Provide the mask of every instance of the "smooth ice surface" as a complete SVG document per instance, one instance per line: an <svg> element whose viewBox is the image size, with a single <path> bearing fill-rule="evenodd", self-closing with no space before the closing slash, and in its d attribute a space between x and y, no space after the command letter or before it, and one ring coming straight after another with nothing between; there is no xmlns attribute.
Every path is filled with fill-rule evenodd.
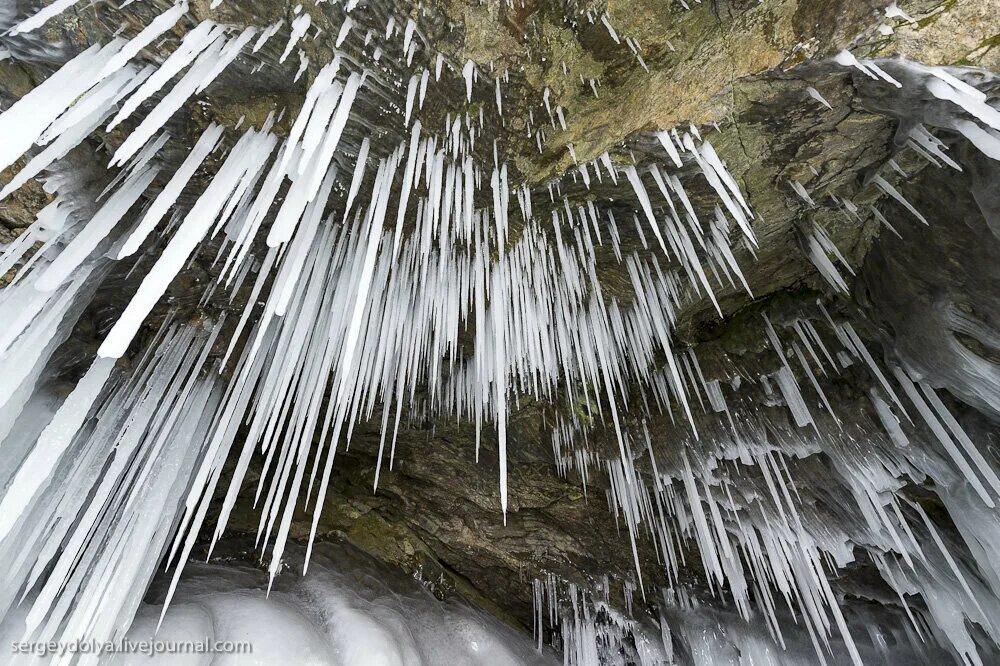
<svg viewBox="0 0 1000 666"><path fill-rule="evenodd" d="M254 663L264 666L291 664L345 666L438 666L448 664L475 666L553 665L559 662L548 648L540 655L530 637L457 600L439 601L415 579L379 564L352 548L322 543L313 553L309 573L302 577L291 571L267 595L267 577L259 570L233 565L190 564L159 630L155 631L160 608L154 603L142 606L127 637L131 639L247 641L253 646L251 655L218 655L211 663L220 665ZM136 660L134 656L114 663L187 664L201 661L180 661L170 654ZM151 602L157 601L160 584L154 580Z"/></svg>

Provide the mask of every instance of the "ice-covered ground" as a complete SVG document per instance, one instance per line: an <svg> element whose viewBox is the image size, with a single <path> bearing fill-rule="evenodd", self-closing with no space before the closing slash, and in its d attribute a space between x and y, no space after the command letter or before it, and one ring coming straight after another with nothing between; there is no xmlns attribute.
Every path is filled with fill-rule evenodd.
<svg viewBox="0 0 1000 666"><path fill-rule="evenodd" d="M188 566L158 633L156 627L162 607L155 603L144 603L127 637L134 642L155 638L163 642L204 641L251 642L252 654L124 656L114 663L246 665L423 666L455 665L490 666L558 663L550 650L539 655L529 635L519 632L469 605L455 600L438 601L419 581L378 565L359 553L337 546L318 544L306 577L292 573L278 578L268 596L266 572L241 565L203 564ZM148 599L153 602L161 595L157 580Z"/></svg>

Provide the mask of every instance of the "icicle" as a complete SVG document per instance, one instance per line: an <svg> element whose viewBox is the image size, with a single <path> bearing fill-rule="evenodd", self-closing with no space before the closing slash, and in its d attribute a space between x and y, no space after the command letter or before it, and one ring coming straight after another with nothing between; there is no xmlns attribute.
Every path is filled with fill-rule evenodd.
<svg viewBox="0 0 1000 666"><path fill-rule="evenodd" d="M475 71L475 65L472 60L468 60L463 68L463 76L465 80L467 101L471 102L473 79Z"/></svg>
<svg viewBox="0 0 1000 666"><path fill-rule="evenodd" d="M112 130L135 111L144 102L164 87L173 77L190 64L206 49L217 42L224 40L222 27L204 20L186 34L177 48L123 105L119 112L107 127L108 132Z"/></svg>
<svg viewBox="0 0 1000 666"><path fill-rule="evenodd" d="M346 223L354 201L360 189L364 176L370 145L369 138L365 137L362 141L356 161L355 167L347 199L342 223ZM415 125L420 125L418 121Z"/></svg>
<svg viewBox="0 0 1000 666"><path fill-rule="evenodd" d="M302 13L294 19L291 24L291 32L287 43L283 52L279 58L278 62L281 63L285 61L299 41L306 33L310 26L312 21L311 16L307 13Z"/></svg>
<svg viewBox="0 0 1000 666"><path fill-rule="evenodd" d="M824 106L828 109L832 110L833 107L830 104L819 92L819 91L812 87L807 87L807 91L810 96L815 100Z"/></svg>
<svg viewBox="0 0 1000 666"><path fill-rule="evenodd" d="M658 139L675 165L679 168L684 166L679 153L668 132L662 131L658 131L656 135Z"/></svg>
<svg viewBox="0 0 1000 666"><path fill-rule="evenodd" d="M131 59L147 46L177 23L188 11L188 0L181 0L178 4L157 17L131 40L113 57L106 63L100 73L100 77L106 77L118 71Z"/></svg>
<svg viewBox="0 0 1000 666"><path fill-rule="evenodd" d="M620 38L610 23L606 14L601 16L601 20L604 25L607 29L608 33L616 44L621 44Z"/></svg>
<svg viewBox="0 0 1000 666"><path fill-rule="evenodd" d="M405 26L404 33L403 53L408 53L410 46L416 26L415 22L412 19L408 18Z"/></svg>
<svg viewBox="0 0 1000 666"><path fill-rule="evenodd" d="M241 145L234 148L214 179L191 209L153 267L149 270L136 293L98 350L100 357L117 358L123 355L143 321L198 244L209 230L246 169L245 159L260 164L261 154L269 153L271 146L267 141L261 142L252 129L243 139Z"/></svg>
<svg viewBox="0 0 1000 666"><path fill-rule="evenodd" d="M353 20L350 16L347 16L341 26L335 42L335 47L340 48L349 34L351 29L354 25Z"/></svg>
<svg viewBox="0 0 1000 666"><path fill-rule="evenodd" d="M101 69L120 49L125 42L115 39L105 47L92 46L68 62L55 73L0 114L0 135L5 137L0 146L0 169L5 169L16 161L37 140L44 130L78 98L98 82L88 72Z"/></svg>
<svg viewBox="0 0 1000 666"><path fill-rule="evenodd" d="M247 28L241 35L222 46L220 40L202 54L188 72L146 117L121 145L112 157L111 165L122 165L157 131L163 126L174 112L179 109L189 96L198 92L214 80L239 53L255 32L255 28Z"/></svg>
<svg viewBox="0 0 1000 666"><path fill-rule="evenodd" d="M16 475L6 489L0 503L0 540L4 539L10 532L16 520L20 518L31 500L52 476L56 465L87 417L88 413L99 397L116 363L111 359L97 359L64 402L47 427L43 430L29 455L19 467Z"/></svg>
<svg viewBox="0 0 1000 666"><path fill-rule="evenodd" d="M223 128L213 123L205 131L196 143L188 156L146 212L142 219L119 250L116 258L121 259L134 254L170 208L176 202L182 191L201 163L216 147L223 134Z"/></svg>
<svg viewBox="0 0 1000 666"><path fill-rule="evenodd" d="M10 35L14 36L35 30L43 25L50 19L58 15L77 4L81 0L56 0L40 10L29 18L25 19L10 29Z"/></svg>
<svg viewBox="0 0 1000 666"><path fill-rule="evenodd" d="M876 174L872 181L884 192L888 194L897 201L925 225L929 224L927 220L889 183L883 178Z"/></svg>
<svg viewBox="0 0 1000 666"><path fill-rule="evenodd" d="M85 260L113 229L131 207L143 193L156 175L157 169L149 168L141 171L125 182L50 265L35 283L35 287L41 291L54 291Z"/></svg>
<svg viewBox="0 0 1000 666"><path fill-rule="evenodd" d="M418 77L414 74L409 80L405 105L404 121L404 125L409 125L409 121L417 91L418 81Z"/></svg>
<svg viewBox="0 0 1000 666"><path fill-rule="evenodd" d="M252 53L257 53L284 24L284 20L282 19L264 30L259 37L252 48Z"/></svg>

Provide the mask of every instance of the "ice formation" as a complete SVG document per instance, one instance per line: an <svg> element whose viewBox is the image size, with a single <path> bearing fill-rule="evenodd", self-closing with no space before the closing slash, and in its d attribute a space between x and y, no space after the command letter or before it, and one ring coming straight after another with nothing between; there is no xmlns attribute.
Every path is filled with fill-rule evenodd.
<svg viewBox="0 0 1000 666"><path fill-rule="evenodd" d="M188 26L166 59L146 62L142 51L189 15L181 0L127 39L121 35L76 54L0 116L0 167L30 157L0 194L4 198L43 172L56 199L0 260L17 278L0 292L0 359L4 364L0 427L8 452L0 469L0 553L8 571L0 588L5 635L49 641L199 631L301 632L305 658L351 661L351 650L384 650L383 663L546 663L503 629L465 610L440 610L431 600L359 594L313 546L338 452L362 420L382 419L376 475L393 466L400 423L433 415L475 423L477 460L484 430L497 433L499 512L509 511L508 422L513 405L528 397L577 407L554 430L553 447L559 472L608 478L607 503L630 543L636 571L624 594L657 605L658 617L638 619L613 607L607 588L587 590L548 575L534 582L537 647L547 634L570 664L614 663L622 651L641 664L673 663L674 639L684 642L694 663L871 662L891 637L899 655L951 654L978 666L996 657L1000 631L999 478L988 458L924 379L892 358L876 358L851 322L819 304L791 320L758 322L772 370L754 377L706 375L696 355L673 342L679 311L703 297L722 315L722 294L751 290L753 255L766 247L750 200L709 138L693 125L659 130L638 158L627 149L590 156L568 143L569 172L536 188L516 181L494 135L516 108L504 100L507 74L487 63L455 62L432 50L414 18L385 15L385 6L347 3L338 32L319 44L310 14L300 7L288 24L238 29L207 20ZM321 50L327 57L280 133L276 113L245 127L210 123L187 148L173 134L172 117L232 67L248 68L273 35L281 35L278 63L299 49L302 74ZM907 145L936 164L962 169L930 130L957 130L990 159L1000 157L1000 112L957 71L858 59L845 50L833 61L893 90L916 90L950 110L912 128ZM104 278L123 269L139 277L72 390L61 397L46 388L61 346ZM185 566L202 534L222 538L241 490L253 481L266 579ZM109 163L116 176L104 196L86 201L59 162L95 132L116 130L124 134ZM839 570L863 559L875 568L902 608L885 627L864 619L831 582ZM854 366L866 376L875 415L869 434L841 421L824 390L827 378ZM902 492L906 479L933 479L952 511L982 518L982 533L967 529L966 545L945 542L932 516ZM852 265L819 222L803 229L805 253L836 293L849 294ZM809 480L807 454L821 452L833 461L844 498L839 516L825 515L799 495L798 479ZM215 270L196 298L227 303L196 317L167 295L199 261ZM731 603L724 611L701 604L680 575L690 546L697 550L707 590ZM791 423L774 424L737 388L744 378L788 410ZM581 443L585 420L611 428L618 456L600 458ZM671 584L659 590L647 585L636 544L649 538ZM531 113L565 132L575 119L546 91ZM684 442L659 441L646 422L659 413L689 424ZM9 36L32 32L75 3L59 0L15 24ZM638 44L603 15L589 17L646 69ZM628 278L626 299L602 283L598 263L613 260ZM304 553L288 546L295 512L310 513L311 533ZM885 175L870 180L923 224L929 221ZM141 602L160 559L167 563L159 610ZM440 127L420 123L425 98L452 105ZM807 214L821 196L792 179L789 186ZM305 578L277 575L290 561L301 562ZM830 110L833 106L811 86L803 92ZM933 434L934 447L913 445L924 431ZM541 149L544 129L525 123ZM437 98L441 81L461 94ZM442 626L465 622L462 637ZM885 17L910 18L892 4Z"/></svg>
<svg viewBox="0 0 1000 666"><path fill-rule="evenodd" d="M135 642L169 641L216 642L247 646L247 652L215 655L212 663L370 664L380 666L427 666L450 663L483 666L557 665L558 659L549 648L540 654L530 637L463 603L438 601L418 580L379 566L354 550L326 546L314 555L313 569L304 577L288 575L268 595L266 577L258 570L249 567L195 564L188 568L163 623L159 625L160 581L153 581L150 603L142 604L124 640ZM184 657L167 653L141 657L141 663L174 664ZM132 664L135 658L122 655L109 663Z"/></svg>

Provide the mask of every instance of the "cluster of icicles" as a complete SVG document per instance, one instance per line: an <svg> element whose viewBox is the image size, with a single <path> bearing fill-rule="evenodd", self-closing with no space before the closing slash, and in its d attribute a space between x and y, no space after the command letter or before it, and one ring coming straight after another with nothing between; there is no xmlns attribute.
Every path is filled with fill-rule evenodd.
<svg viewBox="0 0 1000 666"><path fill-rule="evenodd" d="M755 663L843 662L870 663L881 659L887 642L858 633L872 631L853 606L847 613L829 580L864 553L896 596L902 618L886 610L875 624L893 635L892 661L950 652L969 664L985 664L982 654L995 655L1000 607L1000 519L995 510L1000 497L1000 478L933 389L896 364L887 369L873 358L849 322L836 322L819 302L814 317L795 318L779 330L765 317L762 327L778 362L778 370L758 378L762 388L790 410L796 427L782 429L760 409L730 409L719 380L706 381L693 355L684 375L687 391L696 396L710 434L672 447L657 446L646 425L626 438L626 457L599 462L610 481L606 501L632 544L638 581L623 581L623 595L629 605L636 588L647 599L636 543L645 533L671 581L661 602L649 596L661 612L653 627L641 627L637 617L608 621L608 583L588 597L550 577L535 582L536 635L547 625L566 648L585 655L571 664L615 663L610 656L634 649L637 664L671 663L674 641L686 647L695 664L740 663L733 655L754 655ZM857 362L869 372L872 387L867 394L878 422L840 421L816 377L837 375ZM705 616L691 607L685 549L694 540L711 595L732 601L736 616L723 623L727 630L704 644ZM933 479L966 544L949 544L922 506L902 492L908 480ZM558 423L553 444L565 473L576 464L582 480L592 476L593 455L569 444L582 424L577 419ZM844 493L834 516L809 499L825 492ZM830 458L836 476L831 481L829 469L809 462L819 452ZM917 445L924 432L933 434L941 452ZM809 379L814 398L798 384L792 363ZM738 398L743 378L736 367L729 393ZM802 654L803 627L813 656ZM919 593L927 610L906 600ZM639 465L654 470L649 480L637 471ZM810 401L822 405L822 416L809 410ZM755 626L754 631L728 629Z"/></svg>
<svg viewBox="0 0 1000 666"><path fill-rule="evenodd" d="M727 586L746 618L751 586L776 640L782 639L771 587L799 608L820 656L835 625L858 660L824 568L824 552L845 563L844 541L820 540L789 494L788 472L776 464L778 446L746 443L716 381L706 382L692 354L671 350L671 331L682 304L727 288L750 289L733 252L738 242L753 254L752 211L720 157L696 129L658 133L665 164L616 163L607 153L573 171L574 182L608 181L638 205L630 220L643 251L627 251L611 201L571 204L558 182L548 184L548 214L535 216L530 188L509 185L507 164L477 162L473 149L484 127L484 115L451 114L442 135L410 117L423 104L432 69L440 81L445 58L427 52L412 18L366 33L367 54L338 52L351 30L381 18L351 0L328 63L317 72L285 138L272 133L275 116L256 129L207 127L172 174L162 174L167 120L242 56L257 51L284 26L236 31L206 20L191 28L162 64L141 64L136 56L185 19L188 5L182 0L129 40L118 38L83 51L0 115L0 169L31 155L0 197L47 171L46 188L57 197L0 257L2 271L18 268L12 284L0 291L0 358L5 368L0 407L0 439L12 443L0 471L0 558L9 565L0 593L0 611L28 603L22 634L35 640L111 639L125 632L162 557L175 569L163 613L231 464L212 543L222 535L255 454L264 457L255 497L260 510L259 540L272 580L280 568L295 508L312 508L314 537L338 447L357 424L381 413L379 465L392 463L402 416L417 413L466 418L480 430L491 423L498 433L501 510L507 512L506 418L509 402L521 394L591 406L614 426L621 459L607 464L612 483L611 506L625 518L633 546L644 524L669 571L678 571L679 538L693 537L701 549L710 585ZM770 500L739 504L732 486L710 482L706 462L683 462L679 492L658 473L649 492L631 466L633 441L618 414L632 384L646 388L663 411L679 410L698 434L689 399L703 390L714 411L727 413L739 459L769 473ZM896 502L886 514L881 491L898 487L901 470L856 478L873 535L888 535L909 569L887 556L877 562L899 592L939 590L936 620L966 599L932 578L953 575L975 603L962 610L994 635L989 613L945 548L922 552ZM61 401L41 389L47 368L115 262L143 262L141 282L73 390ZM382 155L371 142L346 137L356 104L388 70L377 66L384 50L399 49L402 61L428 60L409 80L377 84L407 97L393 116L405 139ZM242 312L192 324L168 308L148 342L137 335L175 279L210 246L217 278L202 297L246 303ZM93 206L83 204L58 162L100 128L123 124L131 128L110 161L120 172ZM954 462L991 508L1000 484L933 399L904 382L907 394L955 453ZM607 243L629 275L634 297L624 305L605 295L597 273L598 247ZM784 365L774 379L799 425L815 424L771 324L767 326ZM865 360L900 414L904 408L850 325L830 322L847 353ZM695 211L679 174L692 166L714 191L719 203L708 215ZM803 352L828 354L813 324L803 321L795 354L819 391ZM311 16L297 7L281 61L310 33ZM58 0L10 31L27 33L72 5L74 0ZM968 633L949 625L947 637L971 663L979 659ZM893 438L904 437L886 401L872 394ZM723 525L723 512L740 521L740 509L758 513L736 533ZM480 70L471 62L460 68L469 102ZM572 645L573 663L595 663L580 634ZM551 107L547 90L543 101L552 125L566 126L564 110ZM198 192L195 174L218 162L208 185ZM512 192L524 228L510 234ZM969 93L940 77L954 96L964 101ZM500 77L495 78L496 109L503 114ZM964 448L967 461L941 425L942 421ZM585 467L597 459L581 454L573 464ZM300 49L300 76L310 64ZM748 583L737 550L752 572ZM474 352L461 351L470 334ZM579 621L566 634L586 631Z"/></svg>
<svg viewBox="0 0 1000 666"><path fill-rule="evenodd" d="M892 64L908 76L920 81L931 98L950 103L953 111L942 124L940 116L934 118L940 127L962 136L989 158L1000 161L1000 111L987 104L987 95L941 67L928 67L917 63L899 61ZM836 263L853 276L854 270L820 224L814 222L807 234L808 256L824 279L839 293L846 294L850 290ZM937 169L946 166L961 172L963 168L947 154L947 146L925 127L926 118L922 118L918 109L914 121L906 133L905 147ZM874 61L861 61L847 51L843 51L835 59L836 64L856 69L872 80L900 88L904 85ZM884 177L877 173L872 176L872 185L897 202L920 222L927 225L929 221ZM858 207L851 201L831 193L830 197L849 224L861 224L862 220ZM801 183L791 180L792 191L810 208L817 208L817 203ZM868 211L893 234L900 234L874 205ZM809 87L809 95L828 109L832 108L819 91ZM908 177L893 158L886 163L889 169L904 178ZM885 12L888 17L897 16L899 11L894 2Z"/></svg>

